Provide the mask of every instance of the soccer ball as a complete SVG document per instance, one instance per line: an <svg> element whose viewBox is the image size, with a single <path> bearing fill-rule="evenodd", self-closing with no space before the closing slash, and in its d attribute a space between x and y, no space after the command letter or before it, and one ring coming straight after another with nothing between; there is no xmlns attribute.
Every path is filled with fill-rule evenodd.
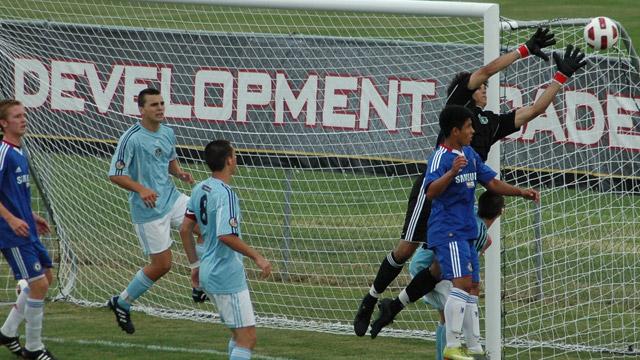
<svg viewBox="0 0 640 360"><path fill-rule="evenodd" d="M584 38L587 44L592 48L596 50L603 50L615 46L619 37L619 32L617 26L614 21L606 17L598 17L593 19L584 27Z"/></svg>

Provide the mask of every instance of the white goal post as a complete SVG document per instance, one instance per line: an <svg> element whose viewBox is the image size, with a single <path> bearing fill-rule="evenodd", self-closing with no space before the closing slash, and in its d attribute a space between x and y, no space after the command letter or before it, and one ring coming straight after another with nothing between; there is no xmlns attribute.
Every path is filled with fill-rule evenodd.
<svg viewBox="0 0 640 360"><path fill-rule="evenodd" d="M57 298L85 306L99 306L123 288L146 260L139 248L128 213L126 193L109 182L106 175L117 138L139 118L135 96L145 86L160 88L166 103L166 122L176 132L179 161L199 182L209 175L200 153L204 145L214 138L229 138L237 150L240 167L233 183L241 199L245 240L260 250L274 265L273 277L260 281L254 264L245 262L259 326L350 334L357 305L371 284L381 260L398 241L411 186L433 148L438 130L437 116L444 105L448 83L458 71L473 71L527 40L538 26L550 26L559 43L544 51L562 53L568 43L585 47L581 29L588 19L565 19L525 22L501 19L496 4L403 0L187 0L99 3L92 0L49 0L0 5L0 93L23 101L30 117L27 144L37 179L36 210L51 217L56 233L44 242L52 251L57 266ZM546 112L492 148L488 162L508 183L540 189L542 201L537 207L509 197L504 215L491 229L493 243L483 261L482 317L486 346L491 358L536 359L599 358L607 354L636 355L640 340L640 297L637 275L640 271L640 90L637 55L622 26L620 44L604 52L586 51L588 64L567 83ZM176 233L173 270L136 303L133 310L166 317L210 321L218 316L213 304L192 304L187 263ZM534 102L556 71L554 63L531 57L518 61L488 81L489 109L502 113ZM380 335L433 339L439 315L420 301L404 310ZM0 266L0 301L11 302L15 285L5 266ZM394 296L410 280L405 270L382 296ZM179 190L189 195L191 187L176 181Z"/></svg>

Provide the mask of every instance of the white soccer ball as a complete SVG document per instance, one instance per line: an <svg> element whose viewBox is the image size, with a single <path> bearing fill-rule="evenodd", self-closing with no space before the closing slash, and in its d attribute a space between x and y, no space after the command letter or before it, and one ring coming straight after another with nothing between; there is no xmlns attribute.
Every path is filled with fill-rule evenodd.
<svg viewBox="0 0 640 360"><path fill-rule="evenodd" d="M602 50L607 49L616 45L619 37L619 32L616 23L608 17L598 17L593 19L584 27L584 38L587 44L592 48L596 50Z"/></svg>

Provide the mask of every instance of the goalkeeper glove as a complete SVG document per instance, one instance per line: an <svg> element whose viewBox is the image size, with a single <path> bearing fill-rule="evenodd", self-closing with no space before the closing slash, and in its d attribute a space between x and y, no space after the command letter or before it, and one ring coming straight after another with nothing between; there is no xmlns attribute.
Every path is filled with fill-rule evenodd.
<svg viewBox="0 0 640 360"><path fill-rule="evenodd" d="M566 47L565 53L562 59L559 54L554 52L553 57L556 64L558 70L553 79L557 81L561 84L564 84L575 72L587 64L585 60L584 62L585 54L581 52L579 47L574 48L571 44Z"/></svg>
<svg viewBox="0 0 640 360"><path fill-rule="evenodd" d="M206 294L202 289L198 288L192 288L192 298L195 303L203 303L207 301L208 300L208 296Z"/></svg>
<svg viewBox="0 0 640 360"><path fill-rule="evenodd" d="M540 50L544 48L555 44L556 42L554 34L549 32L549 28L541 29L543 28L538 28L534 34L526 43L522 45L517 49L522 59L532 54L541 58L545 60L545 61L549 61L549 57L545 53Z"/></svg>

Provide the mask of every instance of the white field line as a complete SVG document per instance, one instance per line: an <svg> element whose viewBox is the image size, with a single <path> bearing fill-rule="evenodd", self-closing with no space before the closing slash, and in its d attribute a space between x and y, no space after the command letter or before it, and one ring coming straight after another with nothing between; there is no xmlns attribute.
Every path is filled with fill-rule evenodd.
<svg viewBox="0 0 640 360"><path fill-rule="evenodd" d="M43 337L44 342L50 342L60 344L67 344L90 345L102 346L114 348L131 349L138 349L152 351L169 352L189 354L209 354L228 357L228 353L211 349L199 349L176 347L161 345L150 345L100 340L68 339L52 337ZM267 356L253 353L251 358L265 360L292 360L285 358Z"/></svg>

